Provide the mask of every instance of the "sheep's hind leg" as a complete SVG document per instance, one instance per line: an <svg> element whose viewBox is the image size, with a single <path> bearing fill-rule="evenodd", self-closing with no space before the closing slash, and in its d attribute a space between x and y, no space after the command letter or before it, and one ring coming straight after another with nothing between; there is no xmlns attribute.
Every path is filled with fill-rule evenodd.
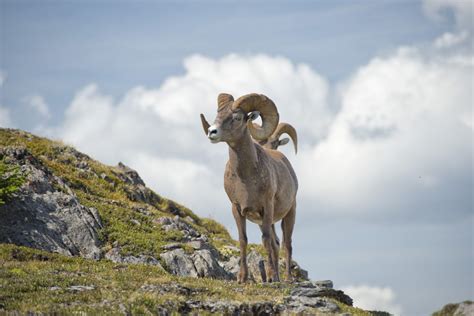
<svg viewBox="0 0 474 316"><path fill-rule="evenodd" d="M293 280L291 273L292 248L292 235L295 222L296 208L296 202L288 213L282 220L281 226L283 233L283 241L282 243L285 248L286 256L286 278L287 282L292 282Z"/></svg>
<svg viewBox="0 0 474 316"><path fill-rule="evenodd" d="M232 207L232 212L237 225L239 237L240 251L240 270L237 279L239 283L243 283L247 281L248 277L247 254L247 243L248 243L246 231L246 221L245 217L240 214L239 210L237 205L233 204Z"/></svg>
<svg viewBox="0 0 474 316"><path fill-rule="evenodd" d="M268 261L267 278L268 282L280 282L279 276L278 257L278 247L276 242L274 230L272 229L273 211L273 203L269 202L266 208L264 208L262 225L260 226L262 233L262 241L268 255Z"/></svg>

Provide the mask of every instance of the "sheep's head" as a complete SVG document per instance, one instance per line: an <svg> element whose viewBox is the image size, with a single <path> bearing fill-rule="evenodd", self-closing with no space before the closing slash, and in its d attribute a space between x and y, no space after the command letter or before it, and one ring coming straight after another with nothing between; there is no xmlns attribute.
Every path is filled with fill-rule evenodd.
<svg viewBox="0 0 474 316"><path fill-rule="evenodd" d="M292 140L294 145L295 153L297 153L297 135L296 131L294 127L287 123L279 123L277 127L271 136L267 139L260 141L259 140L259 144L266 148L276 150L280 146L287 144L290 140L288 138L284 138L280 139L281 135L285 134L285 133L289 135Z"/></svg>
<svg viewBox="0 0 474 316"><path fill-rule="evenodd" d="M263 95L253 93L241 97L236 100L229 94L219 94L218 99L218 104L217 115L212 126L208 123L203 114L201 114L201 122L205 133L212 143L222 142L226 142L230 143L240 138L247 128L253 138L257 140L263 140L268 138L273 132L278 125L279 117L275 104L267 97ZM262 119L262 127L252 122L260 115Z"/></svg>

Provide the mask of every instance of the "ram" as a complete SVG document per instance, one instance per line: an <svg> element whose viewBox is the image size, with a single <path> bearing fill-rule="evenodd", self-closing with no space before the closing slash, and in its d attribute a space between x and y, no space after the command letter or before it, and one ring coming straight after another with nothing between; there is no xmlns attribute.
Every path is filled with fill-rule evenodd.
<svg viewBox="0 0 474 316"><path fill-rule="evenodd" d="M297 134L295 128L291 125L287 123L279 123L277 127L271 136L266 139L258 142L260 145L266 148L270 149L277 150L279 146L285 145L289 142L289 138L284 138L280 139L280 136L286 133L289 135L293 142L295 153L297 153Z"/></svg>
<svg viewBox="0 0 474 316"><path fill-rule="evenodd" d="M286 279L291 282L292 278L290 269L292 253L292 235L295 222L296 208L296 196L298 188L298 183L296 175L289 161L281 152L264 148L253 140L261 141L270 137L279 123L279 114L273 101L261 94L250 94L242 96L236 100L229 94L219 94L217 114L212 127L201 113L201 123L206 134L212 143L224 142L228 144L229 159L226 165L224 177L224 188L232 205L232 212L238 228L241 256L238 282L244 282L248 279L246 219L259 225L262 233L262 241L268 255L267 274L267 281L272 282L280 281L278 268L279 248L273 224L281 220L283 243L286 253ZM252 122L260 114L262 121L262 127Z"/></svg>

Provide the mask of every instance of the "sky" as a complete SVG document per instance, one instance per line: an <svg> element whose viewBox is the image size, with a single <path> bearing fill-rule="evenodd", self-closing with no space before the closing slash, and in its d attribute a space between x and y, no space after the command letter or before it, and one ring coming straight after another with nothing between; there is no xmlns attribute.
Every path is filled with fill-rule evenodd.
<svg viewBox="0 0 474 316"><path fill-rule="evenodd" d="M204 113L211 122L216 114L216 94L227 91L236 97L253 92L263 93L276 102L281 120L293 124L299 133L299 152L295 155L290 144L281 148L295 168L300 183L294 239L294 257L314 280L329 279L354 298L355 305L368 309L386 310L397 315L427 315L450 303L474 298L473 193L473 2L464 0L382 1L132 1L0 1L0 126L25 130L70 144L105 164L114 165L121 161L137 170L150 188L187 206L198 214L219 220L237 237L229 202L223 188L224 167L228 158L226 144L210 144L202 131L198 114ZM261 242L257 225L249 224L249 242Z"/></svg>

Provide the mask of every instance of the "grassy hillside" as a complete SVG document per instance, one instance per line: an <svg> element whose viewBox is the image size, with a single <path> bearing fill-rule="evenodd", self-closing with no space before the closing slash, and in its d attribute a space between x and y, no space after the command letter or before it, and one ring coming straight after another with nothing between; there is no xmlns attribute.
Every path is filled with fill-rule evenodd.
<svg viewBox="0 0 474 316"><path fill-rule="evenodd" d="M228 304L257 304L251 308L264 308L267 301L272 307L287 304L295 285L282 283L270 284L249 283L240 285L236 282L203 278L178 277L168 273L160 266L118 263L107 260L93 260L62 255L10 244L0 244L0 311L32 312L68 314L78 312L90 314L158 314L164 309L177 313L189 312L190 308L200 313L209 313L215 304ZM119 248L122 255L148 255L158 259L170 243L179 244L186 251L193 252L186 244L180 231L160 229L158 218L178 216L197 231L206 236L222 258L238 255L237 244L222 225L211 219L201 218L182 205L158 195L144 186L138 186L124 178L123 168L104 165L60 142L48 140L19 130L0 129L0 147L25 148L54 174L62 179L73 191L83 205L97 209L103 223L100 236L104 253L113 248ZM355 315L373 315L372 313L348 306L333 299L326 299L339 307L339 312L346 312ZM19 169L14 166L8 166L8 161L2 161L5 170L17 173ZM7 203L18 186L19 182L5 196ZM321 310L308 308L307 312L319 315ZM263 252L261 245L250 245L259 252ZM204 306L196 302L211 302ZM15 174L21 178L27 175ZM5 178L6 171L0 177Z"/></svg>
<svg viewBox="0 0 474 316"><path fill-rule="evenodd" d="M249 303L270 301L277 304L283 303L292 286L287 284L246 284L242 285L232 281L224 281L205 278L187 278L174 276L157 267L139 264L119 264L104 260L96 261L50 253L25 247L10 245L0 245L0 310L13 310L25 313L29 311L38 311L50 313L68 314L79 311L94 314L116 314L121 313L144 314L157 314L161 306L172 306L175 311L179 312L185 301L194 300L202 301L217 300L225 300ZM344 311L356 315L372 315L371 313L333 301ZM322 314L315 310L314 314Z"/></svg>
<svg viewBox="0 0 474 316"><path fill-rule="evenodd" d="M117 167L107 166L78 152L73 148L62 143L39 137L22 131L6 129L0 129L0 145L5 146L25 147L55 174L64 180L74 192L82 205L97 208L105 227L101 232L101 238L105 245L106 250L113 245L120 246L123 255L131 255L146 254L159 258L159 254L163 251L163 246L171 242L179 242L181 238L179 232L173 231L166 232L157 228L156 219L163 216L173 216L177 213L184 214L183 218L188 216L193 220L188 222L195 229L211 238L211 243L224 255L231 255L232 247L223 247L237 244L222 225L211 219L202 219L197 216L189 209L175 202L162 197L150 190L147 190L148 199L147 203L133 199L134 185L123 182L118 176L120 172ZM87 162L87 170L76 167Z"/></svg>

